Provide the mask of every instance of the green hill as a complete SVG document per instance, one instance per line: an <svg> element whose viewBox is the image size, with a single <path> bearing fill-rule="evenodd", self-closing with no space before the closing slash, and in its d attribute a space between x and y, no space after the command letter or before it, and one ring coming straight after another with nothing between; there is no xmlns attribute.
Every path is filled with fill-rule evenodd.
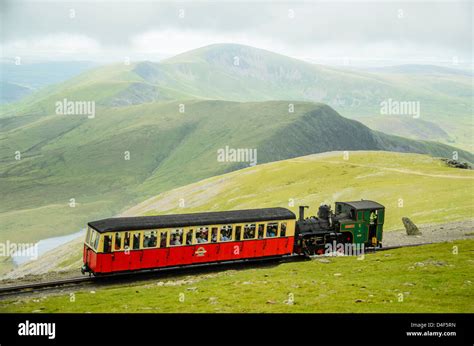
<svg viewBox="0 0 474 346"><path fill-rule="evenodd" d="M0 188L5 202L0 206L1 239L33 241L49 236L71 233L80 228L90 219L110 216L146 198L179 186L248 166L250 162L218 162L216 152L224 147L257 149L257 164L331 150L387 150L426 153L438 156L450 156L454 148L434 143L409 140L374 132L358 122L344 118L328 106L314 103L294 102L294 113L288 113L288 102L276 101L257 103L244 103L217 101L188 101L184 113L179 112L180 102L173 101L116 108L100 108L94 120L83 116L50 115L4 132L0 138ZM474 161L471 154L460 151L460 156L469 161ZM21 160L15 160L16 151L21 152ZM78 204L74 207L68 206L72 198ZM125 159L126 153L130 153L130 160ZM5 118L3 124L9 125Z"/></svg>
<svg viewBox="0 0 474 346"><path fill-rule="evenodd" d="M335 152L312 155L260 165L214 177L160 194L147 200L128 210L123 215L147 215L204 211L241 209L278 206L288 208L297 213L299 205L310 205L309 214L316 215L318 206L324 202L332 205L337 201L368 199L378 201L386 207L385 230L402 228L401 218L408 215L416 224L448 222L472 218L472 198L474 190L474 171L449 168L439 160L425 155L384 152L355 151L349 153L348 160L344 159L343 152ZM181 208L178 201L184 199L185 207ZM292 200L295 205L288 205Z"/></svg>
<svg viewBox="0 0 474 346"><path fill-rule="evenodd" d="M316 65L264 50L236 44L215 44L187 52L158 63L139 62L128 65L118 64L98 68L84 73L63 83L43 90L27 98L13 107L4 107L3 116L26 115L33 120L40 116L49 114L54 111L54 103L65 98L72 100L94 100L100 105L107 107L119 107L168 100L212 99L245 102L252 101L287 100L321 102L329 105L346 117L356 118L375 117L379 120L376 127L404 137L407 133L406 128L391 118L381 114L381 102L388 100L420 102L420 122L416 124L419 130L411 133L414 138L437 140L472 150L472 76L447 70L442 73L435 69L424 69L424 73L407 73L406 69L382 70L377 72L357 71ZM444 136L431 135L433 126L441 128L448 135ZM412 119L410 115L401 114L396 117ZM370 120L365 123L370 126L375 122ZM30 119L14 120L22 123ZM386 122L389 126L381 128Z"/></svg>
<svg viewBox="0 0 474 346"><path fill-rule="evenodd" d="M150 215L207 211L230 210L279 206L288 208L297 213L298 205L309 205L308 215L315 215L320 203L328 203L333 206L335 201L370 199L378 201L386 207L385 231L403 228L401 218L407 216L417 224L444 223L472 219L472 204L474 171L450 168L437 159L425 155L372 151L355 151L349 153L348 160L344 159L343 152L324 153L264 164L213 177L160 193L122 212L122 216ZM82 238L58 249L51 255L33 262L21 270L37 273L47 268L76 270L81 266ZM88 210L88 204L83 204L67 214L63 214L59 206L46 215L46 208L30 214L43 223L41 227L47 226L46 219L49 216L49 225L61 221L57 229L67 229L75 212L84 218L84 224L97 217L97 210ZM102 207L106 195L97 202L91 206ZM0 272L7 269L0 266Z"/></svg>

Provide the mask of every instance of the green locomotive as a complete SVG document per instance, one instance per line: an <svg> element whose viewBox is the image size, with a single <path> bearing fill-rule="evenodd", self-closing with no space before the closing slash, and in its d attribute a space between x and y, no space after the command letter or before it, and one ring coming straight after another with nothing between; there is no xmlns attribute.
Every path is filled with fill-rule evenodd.
<svg viewBox="0 0 474 346"><path fill-rule="evenodd" d="M367 200L344 202L335 202L335 212L332 211L330 206L326 205L321 205L318 211L318 215L307 218L304 217L304 210L308 206L300 206L300 212L299 219L296 224L295 240L295 253L308 255L323 254L327 248L327 244L337 243L338 244L353 244L360 245L371 248L382 246L383 228L385 213L385 207L377 202Z"/></svg>

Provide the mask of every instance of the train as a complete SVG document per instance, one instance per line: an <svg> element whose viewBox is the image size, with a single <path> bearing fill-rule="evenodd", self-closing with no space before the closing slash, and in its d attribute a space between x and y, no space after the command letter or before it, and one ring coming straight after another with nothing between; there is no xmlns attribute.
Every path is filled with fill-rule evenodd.
<svg viewBox="0 0 474 346"><path fill-rule="evenodd" d="M328 204L320 205L316 216L305 217L305 211L309 206L299 206L298 220L292 211L282 207L183 214L111 218L88 222L83 251L83 260L82 273L97 276L136 271L155 270L163 268L182 267L216 263L235 262L293 256L305 256L324 255L334 244L347 244L373 248L382 246L385 206L370 200L347 202L336 202L334 212Z"/></svg>

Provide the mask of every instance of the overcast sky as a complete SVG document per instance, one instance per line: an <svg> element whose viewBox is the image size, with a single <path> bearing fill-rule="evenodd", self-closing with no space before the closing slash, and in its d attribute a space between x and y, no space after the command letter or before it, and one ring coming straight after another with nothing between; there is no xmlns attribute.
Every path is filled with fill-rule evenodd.
<svg viewBox="0 0 474 346"><path fill-rule="evenodd" d="M25 60L73 60L122 61L126 56L133 60L157 60L212 43L242 43L310 61L329 64L384 65L399 63L449 64L458 62L460 66L472 65L473 17L473 1L425 1L387 2L335 1L280 1L276 3L244 1L222 2L203 1L199 2L147 1L37 1L1 0L1 45L3 58L21 57Z"/></svg>

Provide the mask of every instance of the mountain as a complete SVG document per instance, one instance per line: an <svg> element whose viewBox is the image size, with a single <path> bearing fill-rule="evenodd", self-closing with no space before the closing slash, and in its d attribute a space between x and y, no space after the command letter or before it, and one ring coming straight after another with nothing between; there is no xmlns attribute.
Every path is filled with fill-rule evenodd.
<svg viewBox="0 0 474 346"><path fill-rule="evenodd" d="M34 90L29 87L14 83L4 81L0 81L0 103L5 103L17 101L27 95L31 94Z"/></svg>
<svg viewBox="0 0 474 346"><path fill-rule="evenodd" d="M396 119L413 119L413 113L400 111L387 116L381 112L382 103L391 100L395 102L416 102L420 109L418 128L412 135L418 139L437 140L473 151L472 140L472 76L453 72L458 70L418 66L373 72L327 67L309 63L264 50L238 44L215 44L184 53L158 63L148 62L139 62L128 65L118 64L101 67L89 71L25 100L13 109L5 109L2 114L7 117L14 114L39 115L54 111L54 103L65 98L73 100L92 100L105 107L118 107L162 101L200 99L228 100L241 102L279 100L321 102L329 105L344 116L360 120L372 127L374 117L380 118L378 128L399 135L406 135L406 129ZM432 127L438 127L448 135L431 137ZM426 136L416 137L420 132Z"/></svg>
<svg viewBox="0 0 474 346"><path fill-rule="evenodd" d="M456 75L473 76L473 72L468 70L432 65L408 64L402 65L388 66L384 67L370 68L366 69L367 71L374 72L382 73L411 74L434 75L436 74L441 75Z"/></svg>

